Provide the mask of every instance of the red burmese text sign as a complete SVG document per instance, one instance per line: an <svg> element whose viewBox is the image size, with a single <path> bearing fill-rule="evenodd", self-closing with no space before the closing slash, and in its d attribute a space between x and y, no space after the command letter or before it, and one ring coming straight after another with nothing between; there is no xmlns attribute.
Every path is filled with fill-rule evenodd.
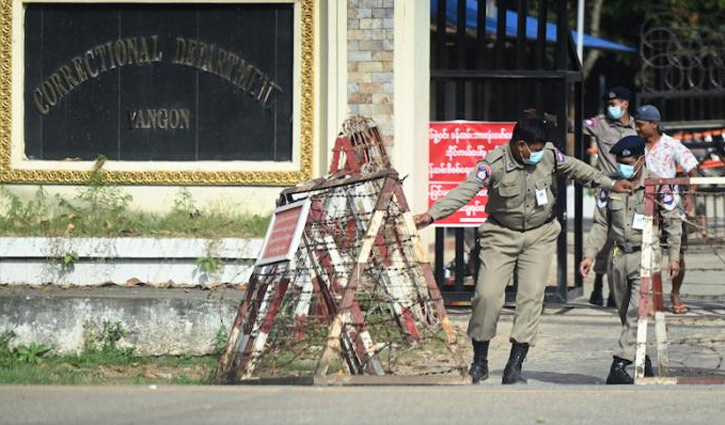
<svg viewBox="0 0 725 425"><path fill-rule="evenodd" d="M500 145L509 142L515 122L503 122L497 123L487 122L451 121L429 123L429 206L441 198L463 180L479 161L485 158L486 154ZM486 215L484 211L487 200L487 192L484 188L468 204L452 215L445 219L436 221L435 225L451 227L478 226L485 221Z"/></svg>
<svg viewBox="0 0 725 425"><path fill-rule="evenodd" d="M257 260L256 265L270 264L276 262L290 260L299 245L301 234L309 212L309 200L299 202L283 206L276 209L270 223L262 250Z"/></svg>

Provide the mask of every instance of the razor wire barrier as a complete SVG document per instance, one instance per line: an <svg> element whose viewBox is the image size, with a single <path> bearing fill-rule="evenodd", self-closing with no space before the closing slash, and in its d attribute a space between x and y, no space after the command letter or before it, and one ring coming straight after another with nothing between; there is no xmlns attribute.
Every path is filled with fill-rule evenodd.
<svg viewBox="0 0 725 425"><path fill-rule="evenodd" d="M640 279L639 316L637 324L637 332L634 379L636 384L659 383L725 383L725 375L718 373L722 364L722 354L713 371L701 370L694 376L673 373L670 363L668 335L668 325L686 325L694 328L707 328L714 319L725 320L725 314L678 318L665 315L662 276L662 254L668 248L659 235L660 226L666 219L656 213L658 205L662 205L667 196L672 196L671 205L679 210L678 221L682 221L688 248L686 256L688 260L699 255L706 256L704 261L695 262L704 264L694 267L686 266L686 272L696 272L713 277L708 279L708 284L715 288L720 285L723 292L713 297L718 301L725 301L725 281L713 279L717 275L725 275L725 177L699 177L691 178L647 179L645 183L645 198ZM648 326L653 315L658 368L656 377L645 377L645 359L648 341ZM678 343L718 343L720 335L681 337ZM684 205L692 205L686 211Z"/></svg>
<svg viewBox="0 0 725 425"><path fill-rule="evenodd" d="M282 190L277 207L305 200L310 203L300 243L291 260L255 267L216 373L216 383L260 382L361 383L355 377L385 378L396 377L415 377L414 383L464 383L466 374L456 339L405 197L399 175L390 165L380 134L372 121L353 116L344 123L343 132L336 140L330 173L326 176ZM404 382L379 379L375 383L399 383Z"/></svg>

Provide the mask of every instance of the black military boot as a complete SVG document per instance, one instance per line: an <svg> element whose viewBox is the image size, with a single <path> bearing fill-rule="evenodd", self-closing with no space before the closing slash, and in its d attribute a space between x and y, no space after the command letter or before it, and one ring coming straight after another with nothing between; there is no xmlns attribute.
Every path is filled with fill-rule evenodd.
<svg viewBox="0 0 725 425"><path fill-rule="evenodd" d="M654 377L655 375L654 370L650 358L647 354L645 357L645 363L644 376L647 377Z"/></svg>
<svg viewBox="0 0 725 425"><path fill-rule="evenodd" d="M632 363L631 361L614 356L613 362L611 366L609 374L606 381L606 384L633 384L634 382L633 378L628 374L625 367Z"/></svg>
<svg viewBox="0 0 725 425"><path fill-rule="evenodd" d="M613 294L610 293L607 300L606 307L608 308L612 308L616 309L617 307L616 301L615 300Z"/></svg>
<svg viewBox="0 0 725 425"><path fill-rule="evenodd" d="M603 306L603 293L602 295L603 287L603 275L597 274L595 277L594 288L590 295L589 303L594 305Z"/></svg>
<svg viewBox="0 0 725 425"><path fill-rule="evenodd" d="M488 355L489 341L478 341L472 340L473 345L474 357L469 372L472 378L472 383L476 384L487 379L489 375L487 357Z"/></svg>
<svg viewBox="0 0 725 425"><path fill-rule="evenodd" d="M526 380L521 377L522 364L527 354L529 348L529 344L512 341L512 345L510 355L503 374L502 384L509 384L526 383Z"/></svg>

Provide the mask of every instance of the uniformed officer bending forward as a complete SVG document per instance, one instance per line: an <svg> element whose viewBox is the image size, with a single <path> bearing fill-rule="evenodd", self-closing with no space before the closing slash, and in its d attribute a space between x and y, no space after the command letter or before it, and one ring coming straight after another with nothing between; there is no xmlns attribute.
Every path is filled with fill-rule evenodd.
<svg viewBox="0 0 725 425"><path fill-rule="evenodd" d="M630 180L634 185L634 194L610 194L605 198L607 202L598 204L594 214L594 221L586 242L584 257L580 265L582 275L587 276L592 267L592 260L608 240L613 241L614 249L608 272L612 278L615 301L619 309L622 328L618 344L607 380L607 384L633 384L633 379L624 369L634 361L637 324L639 308L641 251L644 220L645 194L644 179L649 178L659 178L656 174L645 168L645 140L637 136L627 136L612 147L610 152L616 156L619 177ZM667 236L670 278L675 276L679 273L680 238L682 229L680 218L675 210L676 204L672 193L661 190L661 199L656 205L661 217L660 226ZM654 376L650 360L646 357L645 376ZM658 243L659 237L655 231L652 243Z"/></svg>
<svg viewBox="0 0 725 425"><path fill-rule="evenodd" d="M546 122L540 118L526 117L518 121L508 144L497 147L485 157L460 185L436 203L426 213L415 216L417 227L424 227L436 220L446 217L468 203L484 186L488 187L487 221L479 229L481 237L480 268L474 296L472 300L473 310L468 329L468 336L473 340L474 356L470 371L474 384L488 377L488 342L495 336L498 319L505 300L505 288L516 266L519 281L514 322L510 338L512 345L510 356L504 371L503 385L526 381L521 378L521 367L530 346L535 345L551 261L555 251L555 242L562 227L555 216L554 173L573 179L584 185L599 186L619 192L627 192L632 184L625 180L615 182L601 172L576 159L565 156L546 140Z"/></svg>

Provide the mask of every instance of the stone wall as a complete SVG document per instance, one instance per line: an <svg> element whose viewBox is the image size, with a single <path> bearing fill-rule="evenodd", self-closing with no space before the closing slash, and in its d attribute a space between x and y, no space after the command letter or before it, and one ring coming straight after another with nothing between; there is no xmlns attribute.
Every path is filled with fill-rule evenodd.
<svg viewBox="0 0 725 425"><path fill-rule="evenodd" d="M376 121L388 145L393 145L393 93L394 17L394 0L348 0L348 21L347 25L348 47L348 105L351 114L360 114L371 117Z"/></svg>

